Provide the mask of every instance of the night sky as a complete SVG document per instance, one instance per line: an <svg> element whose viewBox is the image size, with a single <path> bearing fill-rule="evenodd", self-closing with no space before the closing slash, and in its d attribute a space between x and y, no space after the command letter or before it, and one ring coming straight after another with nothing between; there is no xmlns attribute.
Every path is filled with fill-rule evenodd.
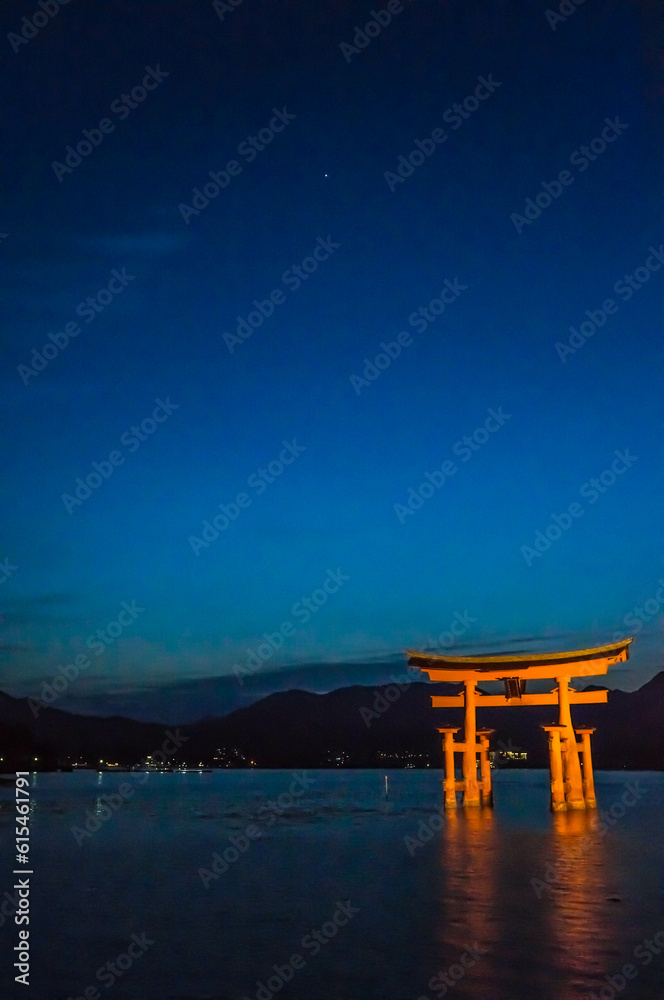
<svg viewBox="0 0 664 1000"><path fill-rule="evenodd" d="M394 659L407 646L466 651L574 648L636 634L630 661L607 685L635 689L660 670L664 603L661 348L664 236L661 209L662 86L655 3L586 3L565 17L546 16L546 3L413 0L399 3L158 0L66 3L47 17L36 4L5 1L2 13L5 81L0 252L4 267L1 689L36 697L43 682L80 655L88 660L67 696L135 689L165 683L303 663L320 678L333 663Z"/></svg>

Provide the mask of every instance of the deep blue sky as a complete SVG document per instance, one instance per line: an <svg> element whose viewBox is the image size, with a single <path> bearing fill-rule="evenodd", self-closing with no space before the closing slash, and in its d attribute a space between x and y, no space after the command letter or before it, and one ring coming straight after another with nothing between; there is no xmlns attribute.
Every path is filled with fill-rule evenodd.
<svg viewBox="0 0 664 1000"><path fill-rule="evenodd" d="M262 666L384 657L434 641L464 615L474 619L455 642L456 649L568 648L634 633L624 617L650 600L627 670L608 682L633 689L660 669L663 618L661 332L664 266L626 300L613 287L663 246L661 153L662 94L655 37L655 3L587 3L552 30L544 3L413 2L348 62L340 49L370 17L371 3L245 1L221 18L210 1L77 4L74 0L15 53L8 37L34 7L8 1L2 11L5 89L0 253L5 267L2 406L5 444L0 557L16 568L2 585L2 688L27 695L78 654L91 655L80 691L227 674L268 634L291 622L282 646ZM205 209L185 223L179 206L234 157L243 169ZM231 354L223 336L276 288L285 295L271 317ZM618 307L597 332L563 362L555 346L610 297ZM82 331L26 385L18 369L55 334L77 320ZM251 501L216 541L194 553L190 538L243 491ZM384 175L439 127L446 140L392 192ZM413 340L378 378L356 392L350 379L404 330ZM68 510L62 498L116 449L125 460L84 502ZM115 127L69 174L52 167L106 116ZM529 226L510 219L566 168L573 179ZM457 470L414 514L397 516L410 493L448 459ZM90 324L75 310L122 269L133 278ZM98 657L85 641L133 601L143 610ZM246 481L295 439L305 450L261 493ZM294 118L250 163L237 147L285 108ZM540 556L522 550L576 501L584 513ZM439 295L446 279L468 287L419 333L408 318ZM282 275L311 254L319 239L340 245L297 290ZM330 569L349 578L306 623L293 606L322 586ZM169 75L122 118L110 105L144 78L147 67ZM457 443L501 408L509 417L465 463ZM637 458L595 502L584 484L611 467L617 449ZM480 76L500 83L458 127L445 111L474 92ZM122 435L152 414L158 398L179 407L140 445ZM593 162L569 158L616 119L627 126Z"/></svg>

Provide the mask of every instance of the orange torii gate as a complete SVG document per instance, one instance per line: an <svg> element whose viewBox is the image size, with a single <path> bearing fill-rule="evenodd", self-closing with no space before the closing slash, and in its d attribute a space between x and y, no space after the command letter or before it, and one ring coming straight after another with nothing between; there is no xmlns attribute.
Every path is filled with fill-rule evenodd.
<svg viewBox="0 0 664 1000"><path fill-rule="evenodd" d="M476 707L500 707L520 705L558 705L558 723L542 726L548 735L551 778L551 810L557 811L596 807L590 743L590 735L595 729L573 729L570 706L574 704L606 703L608 691L577 692L568 685L572 677L605 674L610 666L628 659L628 649L633 637L608 645L575 651L510 655L446 656L407 650L410 665L418 666L432 681L463 682L464 692L454 696L432 696L432 708L465 708L463 740L453 739L460 729L448 726L438 728L443 735L445 809L457 808L456 791L463 791L462 805L469 807L492 804L491 776L488 755L491 730L477 730ZM525 694L527 679L554 679L557 686L548 694ZM505 695L484 695L475 690L479 681L504 681ZM463 780L455 780L454 753L463 753ZM480 757L480 779L477 775L477 753Z"/></svg>

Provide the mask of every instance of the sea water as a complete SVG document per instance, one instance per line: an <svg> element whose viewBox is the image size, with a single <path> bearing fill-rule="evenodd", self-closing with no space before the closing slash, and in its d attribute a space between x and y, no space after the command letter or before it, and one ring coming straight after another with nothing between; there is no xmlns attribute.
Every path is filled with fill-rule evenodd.
<svg viewBox="0 0 664 1000"><path fill-rule="evenodd" d="M495 809L443 811L441 773L433 770L339 771L234 770L194 773L99 774L93 771L31 775L30 854L30 986L14 983L13 950L19 939L11 904L14 863L14 788L0 788L2 996L9 999L216 1000L247 997L257 1000L410 1000L471 997L480 1000L660 999L664 994L664 774L602 771L596 775L598 811L551 815L546 771L493 771Z"/></svg>

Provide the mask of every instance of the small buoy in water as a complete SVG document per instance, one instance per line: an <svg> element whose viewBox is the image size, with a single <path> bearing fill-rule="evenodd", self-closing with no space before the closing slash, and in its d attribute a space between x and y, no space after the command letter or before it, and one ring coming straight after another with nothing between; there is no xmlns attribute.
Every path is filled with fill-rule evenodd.
<svg viewBox="0 0 664 1000"><path fill-rule="evenodd" d="M622 902L622 898L615 896L609 896L611 897L607 897L607 901L616 902Z"/></svg>

